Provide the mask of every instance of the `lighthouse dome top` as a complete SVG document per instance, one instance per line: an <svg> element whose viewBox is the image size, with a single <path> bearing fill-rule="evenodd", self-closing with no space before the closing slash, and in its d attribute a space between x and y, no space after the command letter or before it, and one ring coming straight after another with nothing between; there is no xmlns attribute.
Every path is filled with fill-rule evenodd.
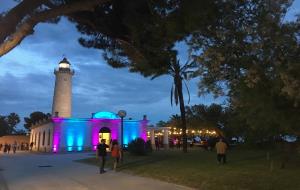
<svg viewBox="0 0 300 190"><path fill-rule="evenodd" d="M63 60L59 62L59 68L68 69L70 69L70 65L71 65L69 61L65 58L63 58Z"/></svg>

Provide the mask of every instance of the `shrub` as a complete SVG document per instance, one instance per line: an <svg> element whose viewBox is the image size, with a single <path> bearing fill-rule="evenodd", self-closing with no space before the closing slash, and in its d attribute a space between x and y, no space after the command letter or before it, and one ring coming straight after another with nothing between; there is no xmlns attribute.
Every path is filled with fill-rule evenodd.
<svg viewBox="0 0 300 190"><path fill-rule="evenodd" d="M138 155L146 155L147 151L146 147L147 147L145 142L142 138L138 138L132 141L128 144L128 150L131 154Z"/></svg>
<svg viewBox="0 0 300 190"><path fill-rule="evenodd" d="M152 145L150 140L149 139L146 143L146 152L152 152Z"/></svg>

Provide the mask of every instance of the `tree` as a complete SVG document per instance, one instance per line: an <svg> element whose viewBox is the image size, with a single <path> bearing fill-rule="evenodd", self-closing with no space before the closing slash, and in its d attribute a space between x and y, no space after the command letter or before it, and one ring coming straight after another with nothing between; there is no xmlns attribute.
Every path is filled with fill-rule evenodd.
<svg viewBox="0 0 300 190"><path fill-rule="evenodd" d="M224 135L223 131L229 127L228 122L231 114L229 109L218 104L212 104L208 106L203 104L198 104L200 105L187 106L186 109L187 117L191 127L194 128L211 128L217 131L219 135Z"/></svg>
<svg viewBox="0 0 300 190"><path fill-rule="evenodd" d="M166 127L168 123L164 121L160 120L156 125L158 127Z"/></svg>
<svg viewBox="0 0 300 190"><path fill-rule="evenodd" d="M9 126L6 120L6 117L5 116L1 116L0 114L0 136L3 136L8 134L8 130Z"/></svg>
<svg viewBox="0 0 300 190"><path fill-rule="evenodd" d="M83 0L23 0L13 8L7 12L0 14L0 57L7 53L15 47L20 44L25 37L34 33L34 28L37 24L45 22L57 23L60 16L67 16L72 13L80 11L94 11L95 7L111 0L91 0L87 1Z"/></svg>
<svg viewBox="0 0 300 190"><path fill-rule="evenodd" d="M77 27L80 32L87 36L79 40L82 45L89 48L103 49L105 58L110 65L115 68L128 67L131 72L138 72L147 77L155 78L164 74L172 76L174 83L174 87L171 94L171 102L175 97L175 104L179 103L182 121L183 139L183 151L187 152L186 124L183 93L182 92L183 81L188 78L190 73L194 66L194 62L189 61L184 64L180 63L177 56L177 52L174 48L175 44L185 39L192 31L202 29L206 30L207 24L215 22L216 8L215 2L211 1L187 1L183 0L169 1L162 0L158 1L142 0L124 0L120 1L114 1L99 7L95 13L78 13L70 16L71 20L77 23Z"/></svg>
<svg viewBox="0 0 300 190"><path fill-rule="evenodd" d="M190 39L189 44L194 52L193 56L200 66L196 74L201 77L200 84L200 93L212 92L217 95L228 95L231 100L231 107L239 112L237 115L239 119L245 121L246 125L256 132L260 136L289 133L300 135L299 124L299 116L300 112L299 101L299 87L300 82L298 73L300 72L299 68L300 56L300 43L299 39L300 29L299 19L294 22L285 22L284 18L288 8L292 2L287 0L261 1L236 1L228 2L227 6L231 7L226 17L220 20L220 25L211 29L211 33L196 32Z"/></svg>
<svg viewBox="0 0 300 190"><path fill-rule="evenodd" d="M47 119L52 115L49 113L45 114L45 113L38 111L31 113L29 117L24 117L25 124L24 125L25 129L30 130L31 126L37 122L43 120L43 119Z"/></svg>
<svg viewBox="0 0 300 190"><path fill-rule="evenodd" d="M20 117L15 113L11 113L7 116L6 120L7 120L8 127L9 125L9 129L8 133L11 134L14 132L15 132L15 128L18 123L20 123Z"/></svg>
<svg viewBox="0 0 300 190"><path fill-rule="evenodd" d="M181 120L181 116L177 114L173 115L170 116L172 117L170 117L168 122L166 122L170 124L168 125L175 126L177 128L181 128L182 123Z"/></svg>
<svg viewBox="0 0 300 190"><path fill-rule="evenodd" d="M15 113L11 113L7 116L1 116L0 114L0 136L13 134L14 133L16 132L16 126L20 121L20 120L19 116Z"/></svg>

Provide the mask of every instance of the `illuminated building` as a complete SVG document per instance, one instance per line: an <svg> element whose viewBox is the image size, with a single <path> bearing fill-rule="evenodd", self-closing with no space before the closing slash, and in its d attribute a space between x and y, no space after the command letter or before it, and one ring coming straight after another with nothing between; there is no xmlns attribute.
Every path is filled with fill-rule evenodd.
<svg viewBox="0 0 300 190"><path fill-rule="evenodd" d="M30 143L33 142L33 151L53 152L70 151L75 151L94 150L101 139L105 139L107 145L113 140L117 140L121 143L121 119L117 114L110 112L105 112L105 111L94 113L91 118L71 118L72 108L72 77L75 73L71 68L69 61L65 58L59 63L59 68L54 71L56 76L52 110L52 116L47 119L40 121L31 127ZM133 140L137 138L141 138L147 141L147 128L146 128L148 121L145 115L142 120L128 120L124 119L123 138L123 143L125 146Z"/></svg>

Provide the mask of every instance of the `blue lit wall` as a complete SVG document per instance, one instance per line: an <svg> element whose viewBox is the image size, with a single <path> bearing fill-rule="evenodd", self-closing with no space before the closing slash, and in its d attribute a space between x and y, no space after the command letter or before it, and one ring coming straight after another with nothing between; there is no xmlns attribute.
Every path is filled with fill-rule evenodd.
<svg viewBox="0 0 300 190"><path fill-rule="evenodd" d="M86 131L87 124L86 126L86 122L83 122L77 119L67 119L69 120L65 120L63 130L64 138L65 142L64 143L66 147L67 151L82 151L83 149L85 139L87 130Z"/></svg>
<svg viewBox="0 0 300 190"><path fill-rule="evenodd" d="M135 120L126 120L125 122L124 120L123 137L123 143L126 145L132 141L133 140L139 137L140 137L140 128L139 130L140 126L140 122Z"/></svg>
<svg viewBox="0 0 300 190"><path fill-rule="evenodd" d="M95 150L96 146L99 142L99 130L103 127L108 127L111 131L111 138L120 140L120 131L121 121L116 114L109 112L97 112L93 118L53 118L54 127L53 138L53 152L68 151L80 151L92 149ZM139 120L124 120L123 135L123 142L125 146L133 140L140 137L146 140L146 132L147 120L137 121ZM104 119L96 117L108 117Z"/></svg>

